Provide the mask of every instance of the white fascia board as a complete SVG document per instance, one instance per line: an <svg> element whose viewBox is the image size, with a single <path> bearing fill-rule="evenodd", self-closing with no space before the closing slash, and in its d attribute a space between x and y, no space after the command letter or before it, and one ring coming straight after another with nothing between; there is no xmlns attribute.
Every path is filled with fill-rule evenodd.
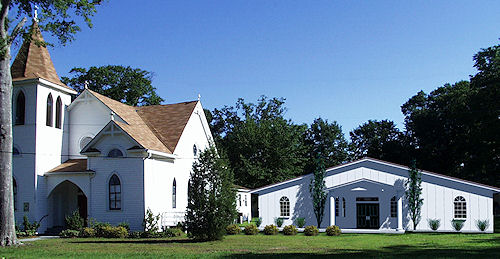
<svg viewBox="0 0 500 259"><path fill-rule="evenodd" d="M40 83L53 88L57 90L65 92L71 94L77 94L77 91L73 90L71 90L62 86L55 84L49 81L42 78L38 78L38 80Z"/></svg>
<svg viewBox="0 0 500 259"><path fill-rule="evenodd" d="M178 156L173 154L170 154L158 151L147 149L146 148L146 152L152 155L154 155L164 157L171 159L175 159L179 157Z"/></svg>

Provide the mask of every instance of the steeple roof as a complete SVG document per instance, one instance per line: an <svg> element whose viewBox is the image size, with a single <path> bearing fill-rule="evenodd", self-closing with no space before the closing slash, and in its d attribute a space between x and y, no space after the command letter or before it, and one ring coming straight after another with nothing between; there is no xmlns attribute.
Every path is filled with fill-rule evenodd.
<svg viewBox="0 0 500 259"><path fill-rule="evenodd" d="M24 40L22 45L11 67L11 74L13 81L17 81L29 79L36 79L41 78L73 91L75 90L62 83L56 71L47 48L43 46L37 46L36 41L44 42L41 32L35 19L33 22L33 32L31 40Z"/></svg>

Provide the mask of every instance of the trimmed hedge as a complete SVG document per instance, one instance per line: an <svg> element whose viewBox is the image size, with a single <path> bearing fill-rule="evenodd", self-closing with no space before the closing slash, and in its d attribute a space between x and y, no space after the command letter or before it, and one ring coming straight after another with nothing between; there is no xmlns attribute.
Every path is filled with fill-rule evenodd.
<svg viewBox="0 0 500 259"><path fill-rule="evenodd" d="M62 238L75 238L79 236L80 232L76 230L67 229L62 231L61 231L59 235Z"/></svg>
<svg viewBox="0 0 500 259"><path fill-rule="evenodd" d="M304 234L307 236L317 236L319 233L319 231L317 227L312 225L308 226L306 226L304 230Z"/></svg>
<svg viewBox="0 0 500 259"><path fill-rule="evenodd" d="M283 234L286 235L296 235L298 232L297 228L293 225L288 225L283 228Z"/></svg>
<svg viewBox="0 0 500 259"><path fill-rule="evenodd" d="M256 226L252 224L248 225L247 225L243 231L246 235L255 235L259 233L259 231L257 227L258 226Z"/></svg>
<svg viewBox="0 0 500 259"><path fill-rule="evenodd" d="M274 235L278 234L279 230L278 230L277 226L273 225L268 225L266 226L265 226L264 230L264 234L269 235Z"/></svg>
<svg viewBox="0 0 500 259"><path fill-rule="evenodd" d="M341 233L341 231L339 227L334 225L330 226L329 225L326 229L326 234L329 236L339 236Z"/></svg>
<svg viewBox="0 0 500 259"><path fill-rule="evenodd" d="M231 224L226 227L226 234L231 235L235 235L240 233L241 231L241 230L239 226L235 224Z"/></svg>

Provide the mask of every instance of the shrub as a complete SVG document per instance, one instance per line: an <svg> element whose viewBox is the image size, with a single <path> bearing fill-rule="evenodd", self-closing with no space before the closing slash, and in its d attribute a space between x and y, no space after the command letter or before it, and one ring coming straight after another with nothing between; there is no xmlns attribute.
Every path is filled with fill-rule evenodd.
<svg viewBox="0 0 500 259"><path fill-rule="evenodd" d="M452 219L451 224L456 231L460 231L463 228L465 220L453 220Z"/></svg>
<svg viewBox="0 0 500 259"><path fill-rule="evenodd" d="M59 235L60 235L61 238L74 238L78 237L80 233L76 230L67 229L62 231L61 231Z"/></svg>
<svg viewBox="0 0 500 259"><path fill-rule="evenodd" d="M226 233L229 235L233 235L238 234L242 231L241 230L239 226L235 224L231 224L226 227Z"/></svg>
<svg viewBox="0 0 500 259"><path fill-rule="evenodd" d="M440 220L438 219L428 219L428 224L430 228L434 231L436 231L440 226Z"/></svg>
<svg viewBox="0 0 500 259"><path fill-rule="evenodd" d="M162 237L177 237L181 236L183 232L180 228L174 227L172 228L163 228L163 229L162 233L161 231Z"/></svg>
<svg viewBox="0 0 500 259"><path fill-rule="evenodd" d="M282 218L275 218L275 222L278 227L281 227L283 225L284 221L284 219Z"/></svg>
<svg viewBox="0 0 500 259"><path fill-rule="evenodd" d="M39 227L40 227L40 223L36 221L34 221L31 224L27 216L28 215L24 215L23 220L24 236L35 236Z"/></svg>
<svg viewBox="0 0 500 259"><path fill-rule="evenodd" d="M95 231L95 236L98 237L104 237L105 235L105 228L111 227L112 226L108 223L95 222L92 224Z"/></svg>
<svg viewBox="0 0 500 259"><path fill-rule="evenodd" d="M269 235L275 235L279 233L278 228L274 225L268 225L266 226L265 226L264 230L264 234Z"/></svg>
<svg viewBox="0 0 500 259"><path fill-rule="evenodd" d="M257 226L256 226L252 224L249 225L248 225L244 228L243 232L247 235L254 235L258 234L259 230L258 230Z"/></svg>
<svg viewBox="0 0 500 259"><path fill-rule="evenodd" d="M143 234L143 232L141 231L134 231L129 233L129 238L141 238Z"/></svg>
<svg viewBox="0 0 500 259"><path fill-rule="evenodd" d="M120 226L121 227L118 227L106 226L102 228L102 234L104 234L100 237L111 238L124 238L128 236L128 232L125 228Z"/></svg>
<svg viewBox="0 0 500 259"><path fill-rule="evenodd" d="M293 225L288 225L283 228L283 234L286 235L296 235L298 231L296 227Z"/></svg>
<svg viewBox="0 0 500 259"><path fill-rule="evenodd" d="M255 224L257 227L261 227L260 226L262 223L262 218L260 217L256 217L258 218L253 218L252 220Z"/></svg>
<svg viewBox="0 0 500 259"><path fill-rule="evenodd" d="M329 236L339 236L341 233L341 231L339 227L335 225L331 225L326 228L326 234Z"/></svg>
<svg viewBox="0 0 500 259"><path fill-rule="evenodd" d="M151 210L151 209L148 208L145 215L143 222L144 231L146 232L155 233L159 232L159 228L158 223L160 217L159 213L158 215L154 215Z"/></svg>
<svg viewBox="0 0 500 259"><path fill-rule="evenodd" d="M179 222L177 223L175 228L176 228L180 229L183 233L184 232L186 231L186 227L184 222Z"/></svg>
<svg viewBox="0 0 500 259"><path fill-rule="evenodd" d="M65 217L65 221L66 227L67 229L80 231L84 226L84 220L80 215L77 209L72 214Z"/></svg>
<svg viewBox="0 0 500 259"><path fill-rule="evenodd" d="M485 219L487 220L478 220L476 221L476 225L479 230L484 232L489 226L489 220Z"/></svg>
<svg viewBox="0 0 500 259"><path fill-rule="evenodd" d="M126 229L128 231L130 231L130 226L128 222L122 222L120 223L116 226L121 227L122 227Z"/></svg>
<svg viewBox="0 0 500 259"><path fill-rule="evenodd" d="M296 224L299 228L303 228L305 226L306 222L305 218L301 217L300 218L296 218L295 222Z"/></svg>
<svg viewBox="0 0 500 259"><path fill-rule="evenodd" d="M319 231L317 227L312 225L308 226L306 226L304 230L304 234L307 236L314 236L318 235Z"/></svg>
<svg viewBox="0 0 500 259"><path fill-rule="evenodd" d="M83 237L87 238L90 237L94 237L96 236L96 232L95 229L87 227L85 227L85 229L84 227L80 233L80 236Z"/></svg>

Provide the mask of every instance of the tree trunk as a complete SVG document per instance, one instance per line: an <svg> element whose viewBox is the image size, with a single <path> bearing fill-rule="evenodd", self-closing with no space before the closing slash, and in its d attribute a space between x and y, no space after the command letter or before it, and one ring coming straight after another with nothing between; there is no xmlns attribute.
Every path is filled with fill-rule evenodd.
<svg viewBox="0 0 500 259"><path fill-rule="evenodd" d="M18 241L16 235L15 228L13 196L12 159L13 142L12 129L12 80L10 72L10 45L5 48L6 53L1 57L0 64L0 246L8 246L17 245Z"/></svg>

